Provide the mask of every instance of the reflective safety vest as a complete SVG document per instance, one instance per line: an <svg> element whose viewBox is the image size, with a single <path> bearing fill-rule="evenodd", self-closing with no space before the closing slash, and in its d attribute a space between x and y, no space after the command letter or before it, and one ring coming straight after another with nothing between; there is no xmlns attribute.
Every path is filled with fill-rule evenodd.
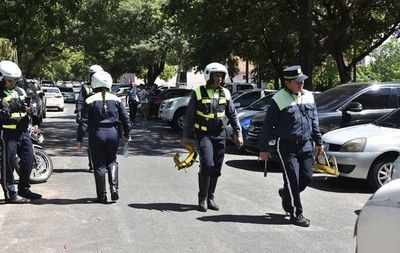
<svg viewBox="0 0 400 253"><path fill-rule="evenodd" d="M84 89L86 94L84 97L85 99L90 96L93 95L94 91L93 93L93 89L91 85L85 83L83 86Z"/></svg>
<svg viewBox="0 0 400 253"><path fill-rule="evenodd" d="M16 87L15 89L9 90L5 90L3 91L6 96L2 99L3 106L6 108L12 103L19 104L23 103L24 100L25 102L25 95L23 91L19 90L20 88ZM16 129L17 127L18 122L23 118L27 116L27 112L12 112L10 118L4 121L4 122L2 126L3 129Z"/></svg>
<svg viewBox="0 0 400 253"><path fill-rule="evenodd" d="M221 87L216 90L209 89L204 86L201 86L195 89L196 99L196 115L194 124L194 128L205 132L214 132L222 130L224 128L224 124L222 119L225 115L225 110L227 102L224 90L225 89Z"/></svg>

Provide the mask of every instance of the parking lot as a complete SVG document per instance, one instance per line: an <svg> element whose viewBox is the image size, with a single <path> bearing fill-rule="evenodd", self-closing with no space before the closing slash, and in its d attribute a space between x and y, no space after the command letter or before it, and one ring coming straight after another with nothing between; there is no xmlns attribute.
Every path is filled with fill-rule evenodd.
<svg viewBox="0 0 400 253"><path fill-rule="evenodd" d="M95 191L93 174L87 171L86 152L77 152L75 148L76 122L73 114L74 104L65 104L64 112L50 111L42 126L42 130L45 137L44 147L52 157L55 168L53 174L47 183L34 185L32 189L43 194L44 199L28 205L6 205L0 200L0 235L2 239L2 251L15 252L308 252L334 252L349 253L355 251L354 226L356 219L355 210L360 209L372 193L364 181L314 175L314 183L302 195L305 216L311 220L311 225L308 229L290 225L282 209L277 191L282 186L282 177L277 165L271 162L267 178L263 176L263 164L254 157L229 147L223 167L221 181L216 192L216 200L221 206L220 212L210 211L203 213L196 211L198 162L186 172L179 171L174 167L171 154L182 150L179 145L180 134L172 131L170 127L164 123L154 120L142 122L139 117L137 128L132 131L133 138L128 159L118 155L120 167L120 201L106 205L94 203Z"/></svg>

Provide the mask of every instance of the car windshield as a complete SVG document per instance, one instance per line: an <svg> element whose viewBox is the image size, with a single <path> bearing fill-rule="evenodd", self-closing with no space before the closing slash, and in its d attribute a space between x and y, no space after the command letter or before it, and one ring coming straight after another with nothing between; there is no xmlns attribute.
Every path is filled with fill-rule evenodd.
<svg viewBox="0 0 400 253"><path fill-rule="evenodd" d="M400 127L400 109L398 109L396 110L391 112L385 115L374 121L374 125L375 124L379 126L388 127L399 129Z"/></svg>
<svg viewBox="0 0 400 253"><path fill-rule="evenodd" d="M262 98L261 98L250 105L246 108L245 108L246 110L263 111L267 110L269 106L269 102L270 102L273 95L274 94L270 94L266 96Z"/></svg>
<svg viewBox="0 0 400 253"><path fill-rule="evenodd" d="M344 84L346 85L341 85L330 89L322 93L315 97L315 102L319 111L335 110L340 107L343 103L345 101L350 97L364 88L368 84L364 85L358 85Z"/></svg>
<svg viewBox="0 0 400 253"><path fill-rule="evenodd" d="M59 93L59 89L44 89L42 90L46 93Z"/></svg>

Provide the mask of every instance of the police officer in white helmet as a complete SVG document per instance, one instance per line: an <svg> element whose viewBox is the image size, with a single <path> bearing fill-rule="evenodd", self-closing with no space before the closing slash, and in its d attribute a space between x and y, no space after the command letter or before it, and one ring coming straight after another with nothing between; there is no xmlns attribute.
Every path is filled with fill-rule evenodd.
<svg viewBox="0 0 400 253"><path fill-rule="evenodd" d="M18 65L10 61L0 61L0 109L1 141L2 146L1 148L3 160L1 166L1 183L4 193L6 203L13 203L17 204L24 203L29 203L31 199L40 199L42 196L31 191L29 182L31 171L33 167L33 149L31 139L28 131L28 127L30 122L28 114L30 109L25 102L25 94L22 89L16 86L16 82L21 78L22 74ZM20 171L18 187L18 193L15 185L13 173L17 162L17 154L19 158Z"/></svg>
<svg viewBox="0 0 400 253"><path fill-rule="evenodd" d="M188 137L191 129L194 127L195 135L199 150L200 160L200 170L198 176L199 189L198 198L198 205L199 211L205 212L209 209L217 211L219 208L214 199L214 195L218 179L220 175L226 148L226 136L227 134L225 129L226 119L229 121L233 128L236 140L238 146L242 146L243 142L241 129L235 108L229 90L223 87L224 81L227 74L227 70L224 65L215 62L207 65L204 70L204 74L206 82L206 86L201 86L194 90L185 115L185 121L183 129L183 136L181 143L184 145L188 144Z"/></svg>
<svg viewBox="0 0 400 253"><path fill-rule="evenodd" d="M109 73L102 71L98 71L91 77L91 83L94 94L85 100L88 116L89 148L91 152L96 186L97 202L102 203L107 203L107 198L106 194L105 181L106 174L108 174L108 178L111 196L111 200L115 201L119 199L118 188L118 165L116 158L119 142L119 136L118 127L120 123L123 129L121 134L126 142L130 142L130 123L129 116L120 98L111 93L112 78ZM82 147L81 143L77 143L79 151Z"/></svg>
<svg viewBox="0 0 400 253"><path fill-rule="evenodd" d="M85 108L85 100L90 96L93 94L93 89L90 82L92 75L98 71L103 71L103 68L100 66L95 64L90 66L88 72L89 81L87 83L83 84L78 96L76 103L76 107L75 111L76 115L76 122L78 123L77 136L77 142L82 143L83 139L86 134L87 130L87 108ZM93 168L91 160L90 148L86 151L88 152L89 164L89 171L93 173Z"/></svg>

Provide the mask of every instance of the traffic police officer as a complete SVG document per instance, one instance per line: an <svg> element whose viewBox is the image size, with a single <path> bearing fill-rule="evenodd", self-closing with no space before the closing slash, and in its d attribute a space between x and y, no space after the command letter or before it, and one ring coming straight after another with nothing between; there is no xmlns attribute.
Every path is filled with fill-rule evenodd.
<svg viewBox="0 0 400 253"><path fill-rule="evenodd" d="M33 165L33 148L30 136L28 131L28 127L30 122L28 114L30 109L25 103L25 92L20 88L16 86L16 82L21 79L22 74L20 68L14 63L10 61L0 61L0 115L2 156L1 173L1 182L5 197L5 203L28 203L32 199L41 199L41 195L30 191L30 176ZM15 188L13 175L17 160L17 154L20 159L19 163L20 169L18 188L18 195Z"/></svg>
<svg viewBox="0 0 400 253"><path fill-rule="evenodd" d="M107 203L107 199L105 187L105 177L107 172L111 195L111 200L119 200L118 189L118 165L116 158L119 142L119 134L118 129L120 124L122 125L123 135L126 142L130 142L129 130L130 132L130 125L129 116L120 98L111 93L112 78L109 73L102 71L98 71L91 77L91 83L94 94L85 100L87 108L88 118L89 148L91 152L95 178L97 197L97 201L101 203ZM77 148L81 149L81 146Z"/></svg>
<svg viewBox="0 0 400 253"><path fill-rule="evenodd" d="M87 131L87 109L85 106L85 100L90 96L93 94L93 90L91 86L90 82L92 75L98 71L103 71L102 67L98 65L91 65L89 68L89 82L84 84L83 84L78 96L76 103L76 107L75 111L76 115L76 122L78 123L77 134L77 139L78 145L81 145L84 136L86 135ZM93 170L91 159L90 149L87 150L89 162L89 171L92 172Z"/></svg>
<svg viewBox="0 0 400 253"><path fill-rule="evenodd" d="M303 89L304 82L308 77L302 73L301 67L297 65L288 67L283 71L285 81L284 88L274 95L270 106L266 114L260 140L260 158L267 161L271 156L271 148L268 144L272 137L273 133L273 127L276 137L276 149L282 166L283 172L284 187L279 190L284 210L291 215L290 222L296 225L306 227L310 226L310 221L303 216L303 210L300 198L300 193L311 183L312 179L313 145L310 140L315 141L317 154L323 150L317 115L317 111L312 92Z"/></svg>
<svg viewBox="0 0 400 253"><path fill-rule="evenodd" d="M227 89L222 87L227 71L224 65L217 63L210 63L205 68L204 73L206 84L195 89L190 100L185 116L185 121L183 129L183 136L181 143L184 145L188 144L188 138L190 130L194 127L196 140L199 148L200 158L200 170L198 174L199 191L198 196L198 200L199 210L205 212L209 209L214 210L219 210L219 206L214 202L214 194L216 187L218 178L221 174L221 169L226 147L226 130L224 129L227 119L232 125L238 147L243 145L241 129L234 105L232 101L230 93Z"/></svg>

